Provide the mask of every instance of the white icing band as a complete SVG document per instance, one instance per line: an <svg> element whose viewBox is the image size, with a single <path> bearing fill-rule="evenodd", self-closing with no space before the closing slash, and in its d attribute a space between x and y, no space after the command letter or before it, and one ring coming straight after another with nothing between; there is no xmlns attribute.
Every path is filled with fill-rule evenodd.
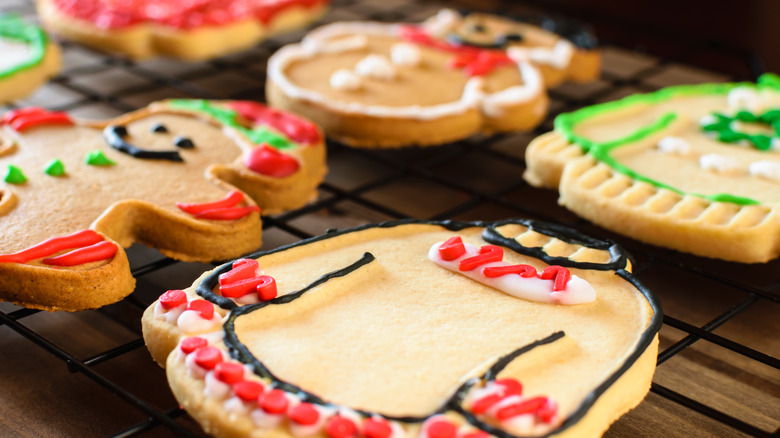
<svg viewBox="0 0 780 438"><path fill-rule="evenodd" d="M233 299L233 301L240 305L244 305L255 304L260 302L260 298L256 292L252 292L243 296Z"/></svg>
<svg viewBox="0 0 780 438"><path fill-rule="evenodd" d="M0 38L0 60L0 71L14 68L28 61L32 58L33 52L31 47L29 44L15 40L6 38Z"/></svg>
<svg viewBox="0 0 780 438"><path fill-rule="evenodd" d="M514 46L509 48L507 52L514 52L516 57L523 57L529 59L533 62L539 64L545 64L557 69L564 69L568 67L570 63L575 50L573 44L566 40L561 39L551 48L536 47L530 48L526 47Z"/></svg>
<svg viewBox="0 0 780 438"><path fill-rule="evenodd" d="M427 33L437 38L443 37L448 33L455 29L462 21L462 16L457 11L450 9L440 9L436 15L426 20L422 25Z"/></svg>
<svg viewBox="0 0 780 438"><path fill-rule="evenodd" d="M173 309L166 310L162 305L160 301L158 300L155 305L154 310L154 315L156 319L165 321L170 324L175 324L177 320L186 307L187 305L183 304Z"/></svg>
<svg viewBox="0 0 780 438"><path fill-rule="evenodd" d="M389 59L384 56L376 54L369 54L366 57L359 61L355 67L355 71L358 75L381 80L393 80L396 76L396 72L395 68L391 63Z"/></svg>
<svg viewBox="0 0 780 438"><path fill-rule="evenodd" d="M206 397L220 399L226 398L230 394L231 386L217 379L214 372L211 371L206 373L205 380L204 393Z"/></svg>
<svg viewBox="0 0 780 438"><path fill-rule="evenodd" d="M330 78L330 86L336 90L345 91L354 91L360 89L362 86L362 81L360 77L352 71L347 69L339 69L332 74Z"/></svg>
<svg viewBox="0 0 780 438"><path fill-rule="evenodd" d="M221 315L215 311L213 317L207 320L203 318L200 312L193 310L184 310L177 320L177 325L182 332L187 333L194 333L208 331L221 324Z"/></svg>
<svg viewBox="0 0 780 438"><path fill-rule="evenodd" d="M729 91L727 98L727 103L731 108L736 110L745 109L755 113L761 109L761 103L759 95L754 88L744 87L738 87Z"/></svg>
<svg viewBox="0 0 780 438"><path fill-rule="evenodd" d="M392 46L390 56L393 64L410 67L416 67L420 65L422 56L419 47L414 44L402 42L403 43L397 43Z"/></svg>
<svg viewBox="0 0 780 438"><path fill-rule="evenodd" d="M701 168L719 173L733 173L739 170L739 165L733 158L717 154L705 154L700 157L699 162Z"/></svg>
<svg viewBox="0 0 780 438"><path fill-rule="evenodd" d="M593 302L596 298L596 292L587 281L573 274L563 291L553 291L554 281L541 279L537 277L525 278L517 274L508 274L492 278L486 277L482 272L485 267L504 266L510 266L508 262L500 261L487 263L468 271L460 271L458 267L460 261L472 257L479 255L479 248L467 243L463 243L466 250L464 255L454 260L446 261L441 258L438 250L443 241L432 245L428 255L429 259L448 270L461 274L488 286L519 298L531 301L569 305Z"/></svg>
<svg viewBox="0 0 780 438"><path fill-rule="evenodd" d="M775 162L773 161L764 160L760 161L754 162L749 165L749 171L750 175L776 181L780 181L780 163Z"/></svg>
<svg viewBox="0 0 780 438"><path fill-rule="evenodd" d="M666 154L670 154L684 156L690 154L691 150L690 144L685 140L679 137L668 136L659 140L657 145L658 151Z"/></svg>
<svg viewBox="0 0 780 438"><path fill-rule="evenodd" d="M441 104L426 106L413 105L407 106L385 106L335 100L321 93L294 85L286 75L285 70L291 63L297 60L310 58L321 53L337 51L331 44L344 39L340 37L359 34L397 37L400 25L371 22L340 22L323 26L309 33L301 44L291 44L281 48L268 60L268 77L283 93L291 98L307 101L341 113L366 115L375 117L398 118L407 118L419 120L431 120L464 113L476 109L481 110L487 115L500 113L507 105L521 104L538 96L544 91L542 78L540 72L523 58L513 59L517 64L525 84L516 86L492 94L484 93L480 77L473 77L467 80L464 90L459 100ZM305 45L311 50L304 50Z"/></svg>
<svg viewBox="0 0 780 438"><path fill-rule="evenodd" d="M226 411L232 416L241 416L246 415L250 412L250 408L243 400L236 396L232 396L226 400L223 406Z"/></svg>

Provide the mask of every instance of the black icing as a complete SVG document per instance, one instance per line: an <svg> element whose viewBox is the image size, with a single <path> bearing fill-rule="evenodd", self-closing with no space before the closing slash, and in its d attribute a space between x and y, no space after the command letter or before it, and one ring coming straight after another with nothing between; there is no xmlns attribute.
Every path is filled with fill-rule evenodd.
<svg viewBox="0 0 780 438"><path fill-rule="evenodd" d="M109 146L119 151L140 159L154 159L167 160L175 162L182 162L184 161L176 150L168 151L162 151L148 150L135 146L124 139L129 135L126 127L118 125L110 125L105 128L103 132L104 139Z"/></svg>
<svg viewBox="0 0 780 438"><path fill-rule="evenodd" d="M173 139L173 144L177 147L185 149L191 149L195 147L195 146L193 142L190 138L181 136L178 136Z"/></svg>
<svg viewBox="0 0 780 438"><path fill-rule="evenodd" d="M545 30L556 34L570 41L578 48L585 50L592 50L598 48L598 41L591 26L580 21L566 17L556 16L526 15L522 15L512 18L513 20L527 23L535 25Z"/></svg>
<svg viewBox="0 0 780 438"><path fill-rule="evenodd" d="M545 437L561 433L581 420L604 392L616 382L639 358L651 343L662 324L662 310L656 297L625 269L630 259L623 249L611 242L591 238L565 226L524 219L512 219L494 222L429 221L410 219L374 224L369 224L341 231L334 231L271 250L254 253L248 257L257 258L347 234L373 228L389 228L410 224L426 224L440 226L451 231L458 231L472 227L485 227L482 236L484 240L522 254L540 259L546 263L581 269L615 270L615 274L632 284L645 298L653 311L653 317L646 331L641 335L636 347L620 367L585 397L582 403L560 426ZM271 380L274 386L299 396L305 401L316 404L337 407L317 396L274 376L238 339L234 329L235 320L240 316L268 306L289 303L315 287L332 279L346 275L374 261L374 256L366 252L360 259L346 267L326 274L299 291L265 302L240 307L233 301L215 294L212 290L217 286L219 275L232 269L232 263L226 263L216 269L197 285L197 294L231 312L224 326L225 342L232 356L241 362L252 365L257 375ZM497 360L482 377L468 380L436 411L422 417L404 417L382 416L387 419L407 423L422 422L430 416L450 410L460 413L467 422L499 438L515 438L517 437L481 421L462 407L462 403L469 389L480 380L492 380L507 365L519 356L537 347L557 341L566 335L562 332L556 332L547 337L520 348ZM610 261L604 264L575 262L565 258L549 256L540 248L523 247L514 240L500 235L496 229L507 224L519 224L537 232L566 242L594 249L608 251L611 256ZM382 415L378 413L356 410L364 416Z"/></svg>
<svg viewBox="0 0 780 438"><path fill-rule="evenodd" d="M157 133L167 133L168 131L167 127L164 125L160 123L154 123L150 128L150 132Z"/></svg>

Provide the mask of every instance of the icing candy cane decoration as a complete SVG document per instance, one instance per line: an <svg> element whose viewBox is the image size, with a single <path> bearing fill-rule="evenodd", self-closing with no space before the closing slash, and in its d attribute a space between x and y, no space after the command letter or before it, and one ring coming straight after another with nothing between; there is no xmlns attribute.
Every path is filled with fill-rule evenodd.
<svg viewBox="0 0 780 438"><path fill-rule="evenodd" d="M473 245L463 242L460 236L456 236L446 241L433 244L428 255L430 260L447 269L461 274L513 296L532 301L570 305L592 302L596 299L596 292L586 280L571 274L567 268L560 266L549 266L539 273L530 265L512 265L503 261L503 248L493 245L485 245L479 248Z"/></svg>
<svg viewBox="0 0 780 438"><path fill-rule="evenodd" d="M118 250L116 244L104 240L102 236L93 230L83 230L70 235L53 238L17 253L0 255L0 263L27 263L37 259L43 259L42 263L54 266L72 266L112 259ZM62 250L73 250L58 256L53 256Z"/></svg>
<svg viewBox="0 0 780 438"><path fill-rule="evenodd" d="M275 280L270 276L258 274L259 266L258 262L253 259L239 259L233 263L231 270L219 276L219 289L222 296L228 298L234 299L241 304L248 304L260 301L267 301L277 297L277 288Z"/></svg>
<svg viewBox="0 0 780 438"><path fill-rule="evenodd" d="M548 396L523 397L523 385L511 377L487 382L484 387L472 389L467 397L467 402L470 406L469 410L475 415L489 418L500 422L502 427L515 433L524 435L538 428L545 428L556 420L558 407L556 402Z"/></svg>
<svg viewBox="0 0 780 438"><path fill-rule="evenodd" d="M6 112L2 119L2 122L11 126L15 131L20 132L36 126L53 124L72 125L73 122L66 112L51 112L45 109L38 107L29 107Z"/></svg>
<svg viewBox="0 0 780 438"><path fill-rule="evenodd" d="M177 207L183 211L192 215L197 219L212 220L236 220L244 217L253 212L260 212L260 208L256 206L237 207L236 205L245 199L243 193L236 191L231 191L226 197L220 200L208 203L191 204L183 203L176 203Z"/></svg>

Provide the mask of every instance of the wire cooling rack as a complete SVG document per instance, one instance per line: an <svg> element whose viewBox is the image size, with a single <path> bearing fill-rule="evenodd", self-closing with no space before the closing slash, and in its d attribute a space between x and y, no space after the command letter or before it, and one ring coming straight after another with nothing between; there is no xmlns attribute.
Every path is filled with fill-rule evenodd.
<svg viewBox="0 0 780 438"><path fill-rule="evenodd" d="M704 259L642 244L589 224L556 205L557 192L529 187L522 179L525 146L532 138L551 129L554 115L582 106L679 83L751 79L706 71L607 44L604 50L604 73L599 81L583 85L566 84L551 91L551 115L534 133L474 138L437 148L379 151L351 149L338 144L328 144L330 174L319 189L319 199L303 208L264 219L264 250L333 229L398 218L488 220L521 216L561 223L622 244L634 255L636 276L659 296L665 311L657 368L650 394L641 405L615 423L605 436L780 436L780 261L759 265L742 265ZM163 290L187 287L208 265L176 262L144 247L133 247L128 251L138 290L121 302L95 311L51 314L0 303L0 436L202 436L203 432L177 405L167 387L163 370L154 364L145 349L140 332L140 314ZM65 68L59 77L17 106L36 105L93 118L112 117L158 99L180 97L262 100L267 56L283 44L301 39L301 32L266 41L249 51L204 63L188 64L164 59L137 63L101 54L70 43L64 43ZM419 21L433 14L440 6L409 0L336 0L323 22L357 19L392 21ZM34 8L28 0L3 0L0 10L16 12L35 22ZM741 58L748 71L759 62L747 55ZM495 10L505 13L508 6L498 3ZM689 47L689 56L696 55L696 47Z"/></svg>

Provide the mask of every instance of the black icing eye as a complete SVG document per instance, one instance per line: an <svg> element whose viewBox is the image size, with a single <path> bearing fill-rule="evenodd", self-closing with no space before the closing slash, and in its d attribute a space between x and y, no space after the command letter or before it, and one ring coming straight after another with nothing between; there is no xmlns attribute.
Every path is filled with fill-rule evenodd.
<svg viewBox="0 0 780 438"><path fill-rule="evenodd" d="M107 129L109 129L116 135L120 137L124 137L128 136L128 132L125 126L118 125L120 126L111 126Z"/></svg>
<svg viewBox="0 0 780 438"><path fill-rule="evenodd" d="M487 29L485 25L478 23L476 23L471 26L471 31L477 33L482 33L486 32Z"/></svg>
<svg viewBox="0 0 780 438"><path fill-rule="evenodd" d="M521 34L517 33L509 33L511 34L507 34L504 36L504 40L508 42L519 42L523 40L523 36Z"/></svg>
<svg viewBox="0 0 780 438"><path fill-rule="evenodd" d="M150 131L154 133L167 133L168 131L167 127L164 125L160 123L156 123L150 127Z"/></svg>
<svg viewBox="0 0 780 438"><path fill-rule="evenodd" d="M173 143L176 146L180 148L189 149L194 148L195 146L191 139L187 137L178 136L174 138Z"/></svg>

